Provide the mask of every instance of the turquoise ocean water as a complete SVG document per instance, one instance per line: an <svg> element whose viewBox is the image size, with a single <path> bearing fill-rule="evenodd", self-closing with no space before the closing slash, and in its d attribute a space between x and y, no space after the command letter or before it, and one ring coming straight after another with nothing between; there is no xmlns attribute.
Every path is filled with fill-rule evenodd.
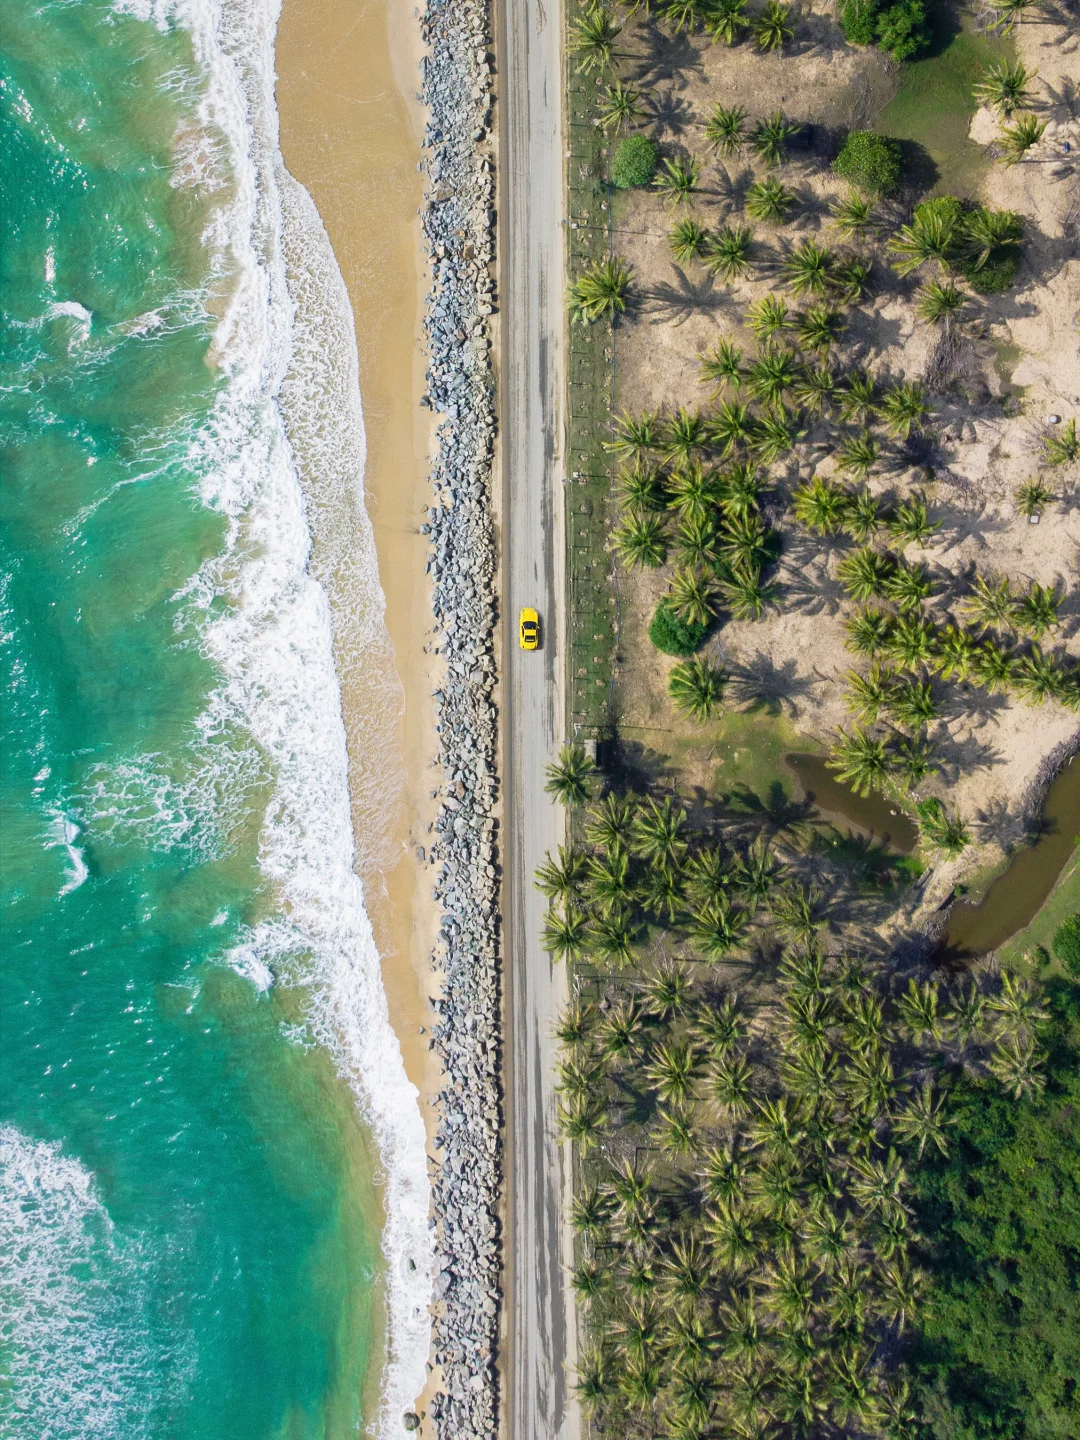
<svg viewBox="0 0 1080 1440"><path fill-rule="evenodd" d="M359 491L363 441L351 335L337 271L311 203L280 167L272 98L273 6L6 0L0 15L0 309L0 622L5 654L2 777L3 958L0 1027L0 1435L6 1440L297 1440L400 1431L400 1414L423 1383L429 1274L422 1125L387 1015L354 855L335 652L386 666L381 603ZM308 515L350 514L349 561L311 569Z"/></svg>

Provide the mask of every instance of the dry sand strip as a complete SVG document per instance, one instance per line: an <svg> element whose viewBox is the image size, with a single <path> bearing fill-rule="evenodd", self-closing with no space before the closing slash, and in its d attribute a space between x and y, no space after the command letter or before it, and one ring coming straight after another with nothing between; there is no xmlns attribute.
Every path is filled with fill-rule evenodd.
<svg viewBox="0 0 1080 1440"><path fill-rule="evenodd" d="M569 1243L565 1219L570 1157L559 1144L555 1121L553 1025L566 999L566 977L540 946L544 907L532 881L538 864L564 837L564 816L544 790L544 766L553 758L563 728L563 417L565 333L562 12L557 0L502 0L497 22L501 109L500 154L500 245L503 299L500 404L503 472L502 593L504 602L503 763L506 838L503 906L507 968L507 1109L508 1233L506 1239L508 1330L504 1368L506 1432L513 1440L570 1440L581 1430L567 1371L573 1363L574 1313L567 1283ZM526 604L542 615L543 649L527 654L518 648L517 618Z"/></svg>

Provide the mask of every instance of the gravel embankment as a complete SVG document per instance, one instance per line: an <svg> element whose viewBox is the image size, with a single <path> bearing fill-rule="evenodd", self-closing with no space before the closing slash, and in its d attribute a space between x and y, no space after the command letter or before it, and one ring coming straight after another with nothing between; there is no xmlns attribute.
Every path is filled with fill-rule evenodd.
<svg viewBox="0 0 1080 1440"><path fill-rule="evenodd" d="M490 355L489 318L494 313L494 168L488 142L492 117L492 56L487 8L464 0L429 0L421 25L429 50L422 64L422 97L428 109L424 167L429 179L422 224L433 275L425 321L428 363L426 404L445 419L438 429L439 450L432 468L433 499L427 518L436 631L447 674L435 696L443 783L429 859L439 867L434 893L441 906L441 926L432 964L443 979L433 1043L445 1068L436 1141L441 1157L433 1182L436 1253L434 1351L443 1384L428 1408L438 1436L451 1440L495 1440L498 1410L495 1366L501 1304L498 1205L501 1185L499 1055L498 893L496 869L496 710L494 702L495 550L491 501L495 386Z"/></svg>

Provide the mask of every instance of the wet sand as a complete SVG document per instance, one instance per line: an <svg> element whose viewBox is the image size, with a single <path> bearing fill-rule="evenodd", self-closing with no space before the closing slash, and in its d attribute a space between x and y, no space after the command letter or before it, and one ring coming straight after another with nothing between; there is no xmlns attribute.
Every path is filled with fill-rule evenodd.
<svg viewBox="0 0 1080 1440"><path fill-rule="evenodd" d="M338 0L284 0L276 47L281 146L287 168L311 193L326 227L350 296L355 324L367 445L364 497L374 530L386 615L405 703L399 734L407 792L391 823L390 862L365 873L366 896L380 952L391 1020L400 1039L407 1073L421 1091L425 1122L431 1129L432 1113L426 1097L439 1087L438 1070L419 1028L431 1026L429 957L437 922L429 878L416 859L415 845L427 843L428 793L436 783L430 659L424 654L430 609L425 571L426 543L418 531L427 497L431 427L418 401L423 388L422 311L425 278L418 215L423 179L417 171L424 115L415 97L421 41L411 9L398 0L373 0L347 5ZM345 689L342 703L363 705Z"/></svg>

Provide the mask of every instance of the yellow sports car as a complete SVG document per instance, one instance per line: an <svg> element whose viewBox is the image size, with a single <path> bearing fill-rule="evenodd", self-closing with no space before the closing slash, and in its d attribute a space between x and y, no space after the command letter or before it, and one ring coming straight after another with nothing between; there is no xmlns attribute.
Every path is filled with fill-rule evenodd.
<svg viewBox="0 0 1080 1440"><path fill-rule="evenodd" d="M530 607L525 607L520 610L519 621L519 638L520 648L529 651L538 649L540 632L538 612Z"/></svg>

